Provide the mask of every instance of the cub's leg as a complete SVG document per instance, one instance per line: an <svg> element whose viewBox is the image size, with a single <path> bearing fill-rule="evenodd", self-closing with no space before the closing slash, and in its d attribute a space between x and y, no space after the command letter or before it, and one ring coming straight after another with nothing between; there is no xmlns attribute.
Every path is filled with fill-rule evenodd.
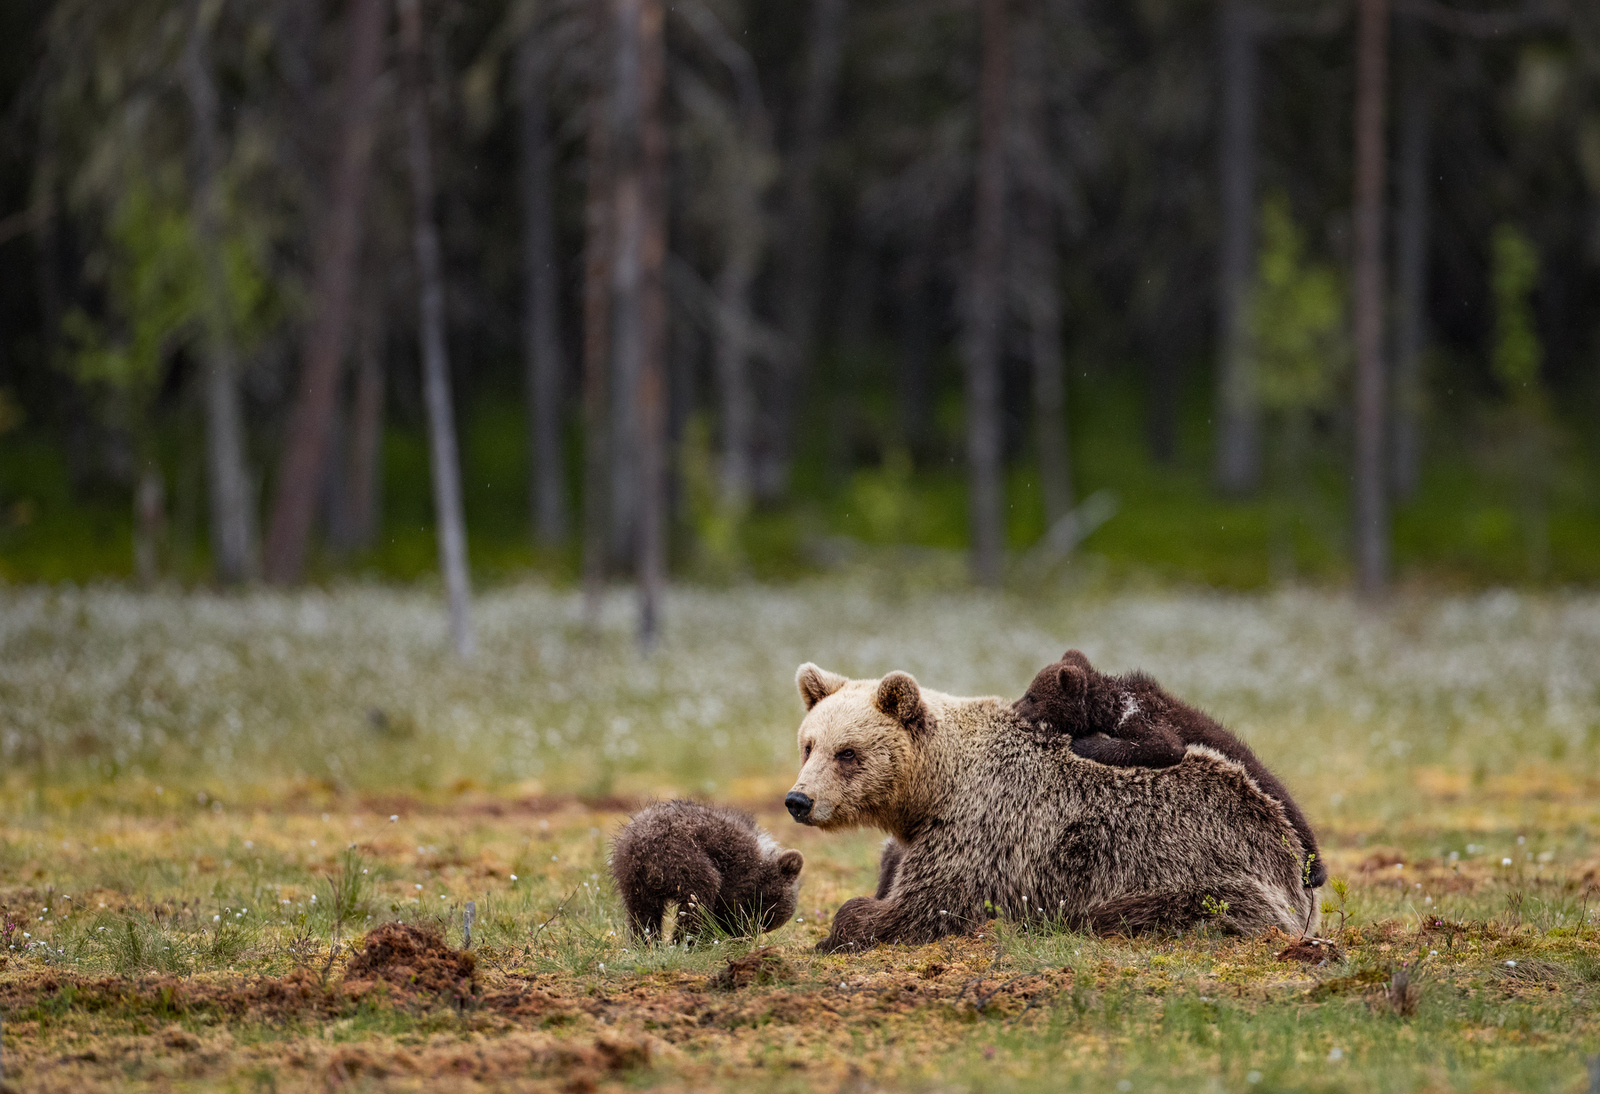
<svg viewBox="0 0 1600 1094"><path fill-rule="evenodd" d="M650 941L658 941L661 936L665 907L668 900L657 890L645 891L631 887L624 890L622 894L624 905L627 912L630 930L635 937Z"/></svg>
<svg viewBox="0 0 1600 1094"><path fill-rule="evenodd" d="M716 924L715 911L722 885L721 873L704 852L697 848L694 853L675 870L673 899L679 904L673 940L675 944L684 942L686 938L701 939L711 925Z"/></svg>
<svg viewBox="0 0 1600 1094"><path fill-rule="evenodd" d="M1077 737L1072 740L1071 749L1076 754L1109 766L1161 768L1176 765L1185 756L1185 746L1175 732L1164 727L1136 726L1131 723L1119 728L1120 736L1099 736Z"/></svg>

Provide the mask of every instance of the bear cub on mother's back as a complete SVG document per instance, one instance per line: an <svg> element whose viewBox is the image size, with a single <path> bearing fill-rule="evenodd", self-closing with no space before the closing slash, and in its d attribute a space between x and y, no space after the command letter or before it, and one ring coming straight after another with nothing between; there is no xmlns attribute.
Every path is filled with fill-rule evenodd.
<svg viewBox="0 0 1600 1094"><path fill-rule="evenodd" d="M782 848L745 813L730 808L680 800L655 804L635 814L614 840L610 866L636 938L660 939L666 906L678 905L674 942L701 936L712 927L734 936L775 929L790 920L797 906L803 857L800 851Z"/></svg>
<svg viewBox="0 0 1600 1094"><path fill-rule="evenodd" d="M1140 672L1115 677L1096 671L1082 652L1069 649L1061 660L1041 670L1013 708L1022 719L1044 730L1072 737L1071 748L1075 754L1112 766L1161 768L1180 763L1190 743L1210 747L1242 765L1265 794L1281 803L1308 857L1307 888L1325 885L1328 876L1309 822L1283 785L1241 740L1207 715L1165 692L1156 681Z"/></svg>

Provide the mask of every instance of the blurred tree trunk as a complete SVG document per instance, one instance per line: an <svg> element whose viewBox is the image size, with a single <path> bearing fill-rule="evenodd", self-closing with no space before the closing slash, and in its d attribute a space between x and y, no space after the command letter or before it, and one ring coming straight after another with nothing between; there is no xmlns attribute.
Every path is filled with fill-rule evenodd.
<svg viewBox="0 0 1600 1094"><path fill-rule="evenodd" d="M609 67L597 61L592 79L587 107L585 229L583 305L583 376L584 462L582 562L586 620L591 629L598 624L605 572L609 505L608 488L611 449L608 410L609 395L611 300L610 290L613 210L612 203ZM607 0L592 0L596 58L610 58L609 42L612 35Z"/></svg>
<svg viewBox="0 0 1600 1094"><path fill-rule="evenodd" d="M374 545L381 514L383 417L385 397L385 346L386 338L383 303L380 294L371 292L363 310L358 343L351 417L345 548L368 549Z"/></svg>
<svg viewBox="0 0 1600 1094"><path fill-rule="evenodd" d="M1219 142L1221 206L1221 231L1218 272L1220 335L1218 371L1215 481L1218 489L1235 495L1256 489L1261 470L1259 409L1249 347L1250 296L1255 267L1256 153L1258 62L1254 11L1242 0L1224 0L1219 14L1220 122Z"/></svg>
<svg viewBox="0 0 1600 1094"><path fill-rule="evenodd" d="M520 110L519 127L523 228L524 290L523 315L527 413L530 442L530 510L537 540L547 546L562 543L568 533L561 431L563 357L559 325L559 271L556 263L552 169L553 151L549 134L547 66L535 28L528 29L518 46L515 64L515 83Z"/></svg>
<svg viewBox="0 0 1600 1094"><path fill-rule="evenodd" d="M750 295L755 278L761 232L758 224L753 224L748 207L730 211L729 247L717 279L716 288L719 306L714 354L722 405L723 447L721 486L723 504L738 515L747 512L753 495L753 447L756 407L751 373L748 331Z"/></svg>
<svg viewBox="0 0 1600 1094"><path fill-rule="evenodd" d="M810 368L816 347L815 331L819 303L825 226L817 191L817 170L836 97L850 0L812 0L808 31L805 80L797 111L783 204L782 254L780 260L780 323L790 344L776 371L771 409L770 444L763 452L763 463L756 471L757 490L763 498L778 498L787 491L798 417L806 370Z"/></svg>
<svg viewBox="0 0 1600 1094"><path fill-rule="evenodd" d="M1420 470L1423 393L1422 358L1425 350L1429 193L1430 100L1421 27L1409 16L1402 23L1402 53L1405 74L1400 106L1398 173L1399 205L1396 229L1396 311L1394 341L1393 485L1397 498L1408 499L1416 493Z"/></svg>
<svg viewBox="0 0 1600 1094"><path fill-rule="evenodd" d="M1389 10L1387 0L1357 0L1353 286L1353 322L1356 363L1355 474L1356 559L1360 588L1370 596L1386 585L1388 565L1388 523L1385 502L1385 470L1382 453L1386 425L1383 352L1384 306L1385 112Z"/></svg>
<svg viewBox="0 0 1600 1094"><path fill-rule="evenodd" d="M419 329L434 505L441 567L446 589L452 640L458 656L468 658L475 650L475 641L471 618L467 549L447 355L445 305L439 242L434 217L434 192L423 64L423 31L419 0L398 0L400 22L407 150L414 210L414 238L419 286Z"/></svg>
<svg viewBox="0 0 1600 1094"><path fill-rule="evenodd" d="M1027 317L1034 416L1034 438L1047 526L1052 526L1069 512L1073 505L1068 444L1056 234L1056 197L1059 174L1051 149L1046 87L1050 74L1045 48L1048 33L1043 2L1035 0L1015 27L1017 62L1014 83L1015 113L1020 125L1018 186L1021 223L1015 242L1021 308Z"/></svg>
<svg viewBox="0 0 1600 1094"><path fill-rule="evenodd" d="M267 579L281 584L296 581L302 572L326 447L327 434L348 338L374 132L374 91L382 60L386 0L353 0L349 12L348 78L344 113L326 215L320 231L311 295L313 310L302 349L297 395L277 476L276 497L266 543L264 563Z"/></svg>
<svg viewBox="0 0 1600 1094"><path fill-rule="evenodd" d="M134 527L134 551L135 573L140 585L146 588L153 587L160 577L161 559L166 541L167 521L165 484L160 468L153 460L146 459L141 466L134 493L135 522Z"/></svg>
<svg viewBox="0 0 1600 1094"><path fill-rule="evenodd" d="M932 435L933 341L933 330L937 321L931 302L930 261L927 247L916 247L901 263L896 296L898 308L900 357L896 388L901 439L915 459L927 457Z"/></svg>
<svg viewBox="0 0 1600 1094"><path fill-rule="evenodd" d="M1004 526L1000 422L1000 349L1005 306L1004 286L1007 180L1005 136L1008 114L1010 68L1008 0L981 0L982 55L979 79L978 138L973 250L964 346L970 522L972 545L971 567L975 582L995 587L1001 582Z"/></svg>
<svg viewBox="0 0 1600 1094"><path fill-rule="evenodd" d="M1047 525L1052 526L1073 508L1066 412L1066 399L1057 262L1050 211L1043 195L1035 195L1028 203L1025 241L1019 241L1026 252L1022 261L1028 281L1025 305L1028 317L1037 456Z"/></svg>
<svg viewBox="0 0 1600 1094"><path fill-rule="evenodd" d="M614 486L625 481L633 502L628 508L640 599L639 640L644 650L652 647L658 636L659 600L665 569L664 504L664 375L666 343L665 255L666 241L665 177L667 145L663 114L665 71L664 11L659 0L615 0L613 109L614 193L613 326L614 380L633 389L614 401L614 419L626 427L633 445L623 476L613 473Z"/></svg>
<svg viewBox="0 0 1600 1094"><path fill-rule="evenodd" d="M202 281L206 341L206 393L208 496L214 566L219 581L230 584L255 576L254 514L245 455L244 428L237 377L237 358L232 327L232 308L223 253L223 198L219 177L223 163L219 142L218 97L210 62L207 41L209 34L200 0L188 0L189 30L182 63L184 88L193 114L193 163L194 177L192 215L196 243L204 269Z"/></svg>

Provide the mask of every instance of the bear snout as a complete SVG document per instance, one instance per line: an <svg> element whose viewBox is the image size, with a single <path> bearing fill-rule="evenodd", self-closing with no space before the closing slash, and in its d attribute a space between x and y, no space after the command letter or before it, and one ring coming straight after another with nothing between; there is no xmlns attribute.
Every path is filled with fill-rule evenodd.
<svg viewBox="0 0 1600 1094"><path fill-rule="evenodd" d="M814 803L812 798L800 791L795 790L788 793L785 799L785 804L792 817L798 822L806 823L811 815Z"/></svg>

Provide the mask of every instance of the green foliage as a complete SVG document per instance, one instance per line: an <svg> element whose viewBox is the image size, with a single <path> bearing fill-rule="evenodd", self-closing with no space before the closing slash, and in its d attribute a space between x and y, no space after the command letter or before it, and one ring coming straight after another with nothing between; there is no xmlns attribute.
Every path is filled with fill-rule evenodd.
<svg viewBox="0 0 1600 1094"><path fill-rule="evenodd" d="M1540 373L1543 357L1529 297L1537 284L1540 258L1526 235L1512 225L1502 224L1495 231L1493 238L1492 294L1495 306L1495 327L1491 360L1494 373L1515 401L1540 398Z"/></svg>
<svg viewBox="0 0 1600 1094"><path fill-rule="evenodd" d="M1315 409L1327 406L1335 396L1337 382L1348 364L1343 281L1331 265L1309 259L1287 198L1279 193L1263 201L1260 222L1262 241L1252 307L1253 353L1258 394L1263 408L1270 412Z"/></svg>
<svg viewBox="0 0 1600 1094"><path fill-rule="evenodd" d="M99 323L78 307L63 317L64 332L70 345L69 370L82 382L113 388L143 401L159 386L170 355L180 341L192 334L201 303L198 260L187 217L172 205L162 200L147 182L130 184L109 229L106 282L112 315L107 323Z"/></svg>
<svg viewBox="0 0 1600 1094"><path fill-rule="evenodd" d="M708 414L697 414L687 423L680 449L680 467L693 537L696 569L701 577L712 580L726 580L742 572L745 564L741 533L747 514L728 502L720 487L713 448L711 423Z"/></svg>

